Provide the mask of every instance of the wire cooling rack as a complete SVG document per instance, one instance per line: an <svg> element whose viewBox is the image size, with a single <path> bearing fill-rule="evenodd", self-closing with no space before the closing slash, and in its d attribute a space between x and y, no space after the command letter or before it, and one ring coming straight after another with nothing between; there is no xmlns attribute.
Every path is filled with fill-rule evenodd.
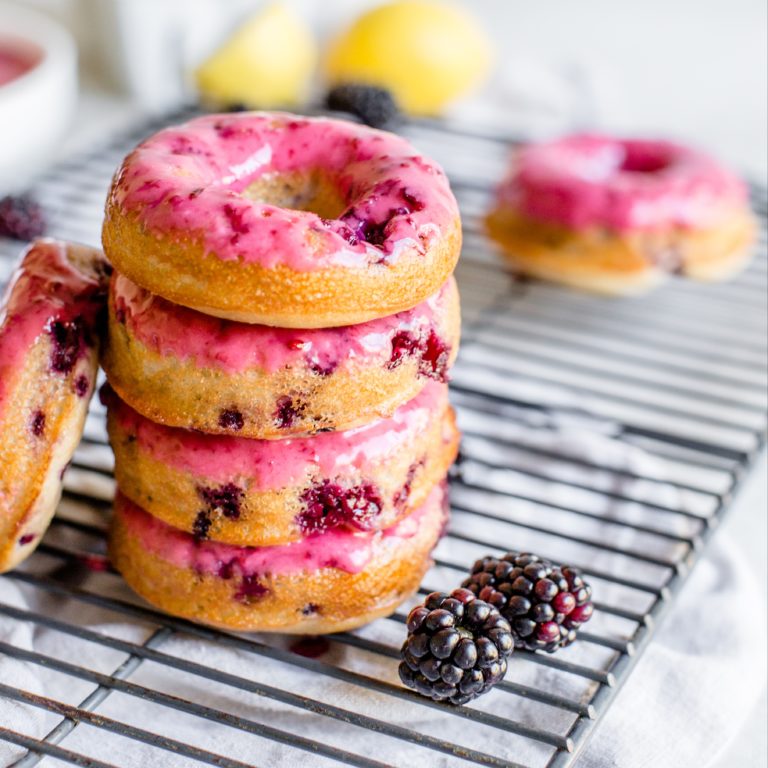
<svg viewBox="0 0 768 768"><path fill-rule="evenodd" d="M404 126L402 132L445 166L463 210L466 243L457 273L464 305L464 340L451 387L465 439L452 482L453 521L420 592L456 586L475 557L509 548L530 550L584 568L595 589L597 611L577 643L554 656L515 652L505 683L475 703L456 708L435 704L403 688L397 680L397 657L409 605L361 630L311 642L220 632L164 616L131 594L105 561L103 534L113 491L112 460L106 444L101 406L95 402L55 522L34 557L0 580L0 674L0 711L18 714L0 728L14 766L75 764L85 766L402 765L568 766L575 760L651 638L654 627L696 562L764 441L766 422L766 193L753 189L754 206L763 225L757 256L750 269L727 284L707 286L677 279L640 301L597 298L514 278L505 272L479 224L493 184L505 166L510 138L444 123L418 122ZM96 244L109 176L130 147L162 124L144 124L97 150L62 163L39 184L36 194L51 215L50 235ZM6 279L19 244L1 243L0 282Z"/></svg>

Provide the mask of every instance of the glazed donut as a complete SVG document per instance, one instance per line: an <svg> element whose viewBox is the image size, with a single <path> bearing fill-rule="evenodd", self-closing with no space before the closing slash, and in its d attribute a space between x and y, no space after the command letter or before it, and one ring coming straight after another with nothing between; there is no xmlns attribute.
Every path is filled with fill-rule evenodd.
<svg viewBox="0 0 768 768"><path fill-rule="evenodd" d="M222 318L285 328L325 328L357 324L410 309L434 294L452 273L460 252L461 234L458 207L440 167L421 156L402 138L349 122L276 113L209 115L160 132L131 152L115 175L106 205L103 239L105 251L117 270L142 287L173 302Z"/></svg>
<svg viewBox="0 0 768 768"><path fill-rule="evenodd" d="M159 609L197 622L230 629L315 634L336 632L355 628L391 612L418 587L421 578L431 564L430 554L442 533L447 515L447 491L442 482L433 489L421 507L393 526L383 531L358 532L336 529L286 545L269 547L241 547L209 541L202 541L155 518L118 493L110 536L110 559L132 589Z"/></svg>
<svg viewBox="0 0 768 768"><path fill-rule="evenodd" d="M396 408L416 395L428 380L444 381L458 349L460 318L458 293L452 277L435 295L411 310L360 325L330 329L288 330L240 323L214 318L171 303L135 286L125 276L114 276L110 293L108 340L102 362L110 382L121 398L146 417L161 424L254 438L274 438L354 427L391 414Z"/></svg>
<svg viewBox="0 0 768 768"><path fill-rule="evenodd" d="M424 502L432 487L444 478L458 451L458 435L445 384L431 382L410 402L400 407L392 417L352 430L278 441L207 435L186 430L161 426L145 419L107 390L102 395L108 406L108 428L115 459L115 477L123 494L154 516L176 528L193 533L196 537L241 546L264 546L287 543L333 527L361 531L387 528Z"/></svg>
<svg viewBox="0 0 768 768"><path fill-rule="evenodd" d="M62 476L80 439L97 372L99 337L97 325L105 307L108 266L99 251L52 240L38 240L27 249L13 278L0 311L0 573L13 568L36 548L54 513L62 491Z"/></svg>
<svg viewBox="0 0 768 768"><path fill-rule="evenodd" d="M750 258L756 230L743 183L709 157L697 151L666 141L626 140L580 134L553 142L524 147L517 152L511 171L498 190L495 207L486 220L490 234L501 245L513 267L529 275L603 293L626 294L643 292L662 281L671 271L702 280L724 279L744 267Z"/></svg>

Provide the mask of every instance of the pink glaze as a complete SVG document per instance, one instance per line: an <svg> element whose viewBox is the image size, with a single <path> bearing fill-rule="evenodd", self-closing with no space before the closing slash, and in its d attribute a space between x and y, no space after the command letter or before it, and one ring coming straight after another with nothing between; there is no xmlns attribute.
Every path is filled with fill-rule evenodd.
<svg viewBox="0 0 768 768"><path fill-rule="evenodd" d="M67 258L68 249L76 247L57 241L45 239L34 242L23 256L19 267L12 278L0 310L0 413L8 395L10 383L24 364L26 355L39 337L50 330L53 323L66 323L81 317L83 326L88 332L93 330L99 312L104 306L104 287L97 278L78 271Z"/></svg>
<svg viewBox="0 0 768 768"><path fill-rule="evenodd" d="M653 230L667 227L702 228L717 222L726 213L746 202L746 188L738 178L707 155L692 149L666 141L624 140L592 135L576 135L549 143L530 145L520 150L511 173L499 188L499 201L532 218L561 225L576 230L599 227L622 232L637 230Z"/></svg>
<svg viewBox="0 0 768 768"><path fill-rule="evenodd" d="M355 468L364 471L370 463L384 460L403 445L428 427L431 421L441 417L447 405L447 385L429 381L417 397L400 407L389 419L382 419L352 430L322 433L309 437L278 440L262 440L210 435L156 424L141 416L110 392L107 396L107 403L122 429L135 436L138 447L159 462L213 483L225 483L240 477L250 479L260 491L284 488L305 482L310 475L318 473L322 478L334 478Z"/></svg>
<svg viewBox="0 0 768 768"><path fill-rule="evenodd" d="M142 289L120 274L112 281L112 292L117 316L126 323L132 335L154 352L163 356L170 355L182 360L193 360L198 366L218 368L233 373L255 368L270 373L289 367L308 367L330 372L345 364L385 362L391 355L392 339L398 332L410 331L417 335L428 335L431 329L438 333L441 322L446 316L455 285L452 277L435 295L410 310L358 325L328 329L297 330L245 324L215 318L169 302Z"/></svg>
<svg viewBox="0 0 768 768"><path fill-rule="evenodd" d="M10 40L0 38L0 87L15 80L35 66L40 57L40 53L38 49L30 44L22 41Z"/></svg>
<svg viewBox="0 0 768 768"><path fill-rule="evenodd" d="M118 497L116 511L132 535L138 538L145 549L176 567L214 575L231 574L233 563L241 577L251 577L270 574L305 572L330 567L350 573L359 573L375 555L384 542L396 546L399 541L411 538L417 534L422 524L434 516L436 508L443 510L446 497L446 485L440 484L434 488L422 506L395 525L381 531L353 532L336 528L289 544L264 547L240 547L208 540L202 541L153 517L123 496Z"/></svg>
<svg viewBox="0 0 768 768"><path fill-rule="evenodd" d="M402 250L414 247L423 252L455 224L459 211L442 169L418 154L410 144L400 137L349 122L322 118L303 118L281 113L242 113L206 116L162 131L144 142L126 159L113 184L111 199L126 214L135 214L148 230L162 236L200 234L208 252L226 261L238 259L270 268L281 265L297 272L335 266L364 266L370 263L392 262ZM259 179L277 174L303 174L311 171L326 174L338 190L346 208L338 219L326 220L311 212L282 208L245 197L248 187Z"/></svg>

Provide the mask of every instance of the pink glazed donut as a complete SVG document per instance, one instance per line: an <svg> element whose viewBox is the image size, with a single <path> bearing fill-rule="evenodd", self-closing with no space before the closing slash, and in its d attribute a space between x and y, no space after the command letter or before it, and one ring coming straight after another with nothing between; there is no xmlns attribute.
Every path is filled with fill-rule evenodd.
<svg viewBox="0 0 768 768"><path fill-rule="evenodd" d="M390 614L415 591L431 563L430 553L443 533L447 518L447 484L438 483L419 507L395 524L383 530L360 532L334 529L284 545L264 547L241 547L214 541L203 541L154 517L118 492L110 535L110 558L132 589L159 609L200 623L239 630L313 634L337 632L358 627L378 617Z"/></svg>
<svg viewBox="0 0 768 768"><path fill-rule="evenodd" d="M155 134L130 154L115 175L107 201L103 235L104 248L117 270L144 288L168 300L219 317L286 328L323 328L357 324L412 308L436 292L452 272L460 252L461 234L458 208L443 171L400 137L348 122L275 113L244 113L206 116Z"/></svg>
<svg viewBox="0 0 768 768"><path fill-rule="evenodd" d="M62 476L80 439L87 409L94 387L98 363L99 331L97 326L105 307L109 267L99 251L52 240L38 240L26 251L10 285L4 302L0 306L0 573L14 567L37 547L52 517L62 491Z"/></svg>
<svg viewBox="0 0 768 768"><path fill-rule="evenodd" d="M167 425L250 438L278 438L354 427L392 414L395 409L416 395L428 381L444 381L458 349L460 326L459 297L452 277L435 295L410 310L354 326L325 329L283 329L219 319L172 303L136 286L123 275L114 276L110 292L108 340L102 362L111 385L126 402L149 419Z"/></svg>
<svg viewBox="0 0 768 768"><path fill-rule="evenodd" d="M115 476L122 493L157 518L198 537L242 546L283 544L332 528L366 531L388 527L423 502L435 484L443 480L458 451L458 435L445 384L430 382L414 399L399 408L391 418L374 421L356 429L280 440L259 440L230 436L207 435L189 430L162 426L142 417L106 388L101 397L108 406L108 428L115 459Z"/></svg>
<svg viewBox="0 0 768 768"><path fill-rule="evenodd" d="M748 203L745 185L733 174L705 154L668 141L624 140L592 135L578 135L548 143L526 146L516 153L508 178L498 187L496 205L486 220L491 234L501 244L514 267L527 274L601 292L612 293L638 293L656 284L671 271L702 280L725 279L747 263L755 235L755 224Z"/></svg>

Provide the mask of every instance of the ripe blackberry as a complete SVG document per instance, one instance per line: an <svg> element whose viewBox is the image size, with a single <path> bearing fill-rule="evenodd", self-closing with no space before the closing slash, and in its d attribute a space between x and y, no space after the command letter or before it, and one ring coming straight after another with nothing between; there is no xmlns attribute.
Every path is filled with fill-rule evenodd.
<svg viewBox="0 0 768 768"><path fill-rule="evenodd" d="M361 84L344 84L335 87L329 91L326 97L326 104L328 108L353 114L366 124L373 127L382 127L391 121L397 116L399 111L396 103L391 93L384 88Z"/></svg>
<svg viewBox="0 0 768 768"><path fill-rule="evenodd" d="M464 580L462 586L497 608L510 623L516 648L553 652L572 643L575 639L578 628L590 618L593 612L591 587L583 580L580 570L566 566L557 566L530 553L509 552L501 558L487 556L476 561L468 578Z"/></svg>
<svg viewBox="0 0 768 768"><path fill-rule="evenodd" d="M407 620L408 636L401 649L400 678L405 685L432 699L461 705L481 695L503 679L507 668L507 658L514 648L510 625L493 606L477 598L468 589L455 589L450 594L434 592L427 596L424 603L411 610Z"/></svg>
<svg viewBox="0 0 768 768"><path fill-rule="evenodd" d="M21 240L31 240L43 234L46 228L45 218L41 206L27 195L20 196L6 196L0 200L0 236L13 238Z"/></svg>

